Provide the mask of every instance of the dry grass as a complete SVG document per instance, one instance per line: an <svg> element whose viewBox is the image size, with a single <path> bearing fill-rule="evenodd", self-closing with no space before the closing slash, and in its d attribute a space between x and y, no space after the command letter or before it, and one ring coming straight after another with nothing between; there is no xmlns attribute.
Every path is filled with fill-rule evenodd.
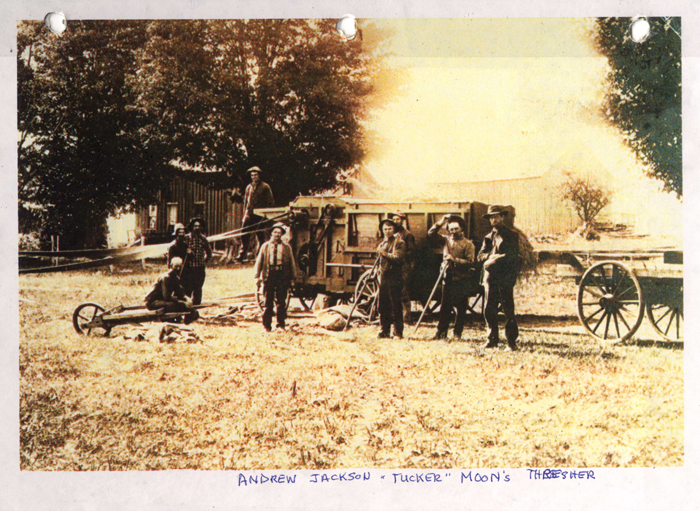
<svg viewBox="0 0 700 511"><path fill-rule="evenodd" d="M376 340L376 328L360 328L335 336L307 326L299 333L263 334L260 324L246 323L231 327L195 324L205 343L169 345L123 341L118 334L128 327L115 327L111 338L78 336L69 321L74 307L85 300L109 305L138 303L160 269L154 268L143 273L81 273L20 277L20 412L21 466L23 470L240 469L371 467L377 468L675 466L683 465L683 350L657 346L617 346L603 350L586 337L524 331L520 353L484 352L475 346L484 339L481 324L472 325L463 342L428 341L434 328L421 328L415 338L404 340ZM519 293L527 292L532 302L519 304L519 312L561 313L574 308L560 297L573 296L574 285L541 275L524 284ZM250 270L210 269L204 299L250 291Z"/></svg>

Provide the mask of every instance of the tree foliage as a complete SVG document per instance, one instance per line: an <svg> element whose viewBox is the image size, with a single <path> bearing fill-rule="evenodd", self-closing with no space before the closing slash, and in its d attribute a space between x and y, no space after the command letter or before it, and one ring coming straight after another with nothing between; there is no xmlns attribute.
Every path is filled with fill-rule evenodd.
<svg viewBox="0 0 700 511"><path fill-rule="evenodd" d="M120 209L148 203L177 169L227 171L231 178L227 186L239 186L245 180L245 170L254 165L261 167L280 204L300 194L333 186L337 172L358 165L364 154L364 137L361 124L377 65L359 40L345 43L334 33L333 23L310 20L186 21L78 21L61 37L52 36L35 23L21 24L18 39L19 154L19 186L20 210L38 212L53 233L74 234L74 245L81 245L81 232Z"/></svg>
<svg viewBox="0 0 700 511"><path fill-rule="evenodd" d="M590 176L579 176L572 173L565 173L565 177L559 187L559 193L562 199L569 202L579 218L581 219L585 227L589 227L598 215L610 202L612 195L610 191Z"/></svg>
<svg viewBox="0 0 700 511"><path fill-rule="evenodd" d="M648 18L651 29L650 36L642 42L634 42L630 36L630 18L602 18L597 20L595 42L597 50L608 59L610 69L605 107L606 118L623 133L628 144L647 167L650 175L663 181L665 189L682 197L681 35L680 18Z"/></svg>

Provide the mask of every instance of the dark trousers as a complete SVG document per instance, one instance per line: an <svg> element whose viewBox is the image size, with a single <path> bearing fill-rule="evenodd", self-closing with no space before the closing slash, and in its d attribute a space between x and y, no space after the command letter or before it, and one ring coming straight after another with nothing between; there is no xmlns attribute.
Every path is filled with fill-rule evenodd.
<svg viewBox="0 0 700 511"><path fill-rule="evenodd" d="M174 313L179 312L188 313L185 317L185 323L188 324L198 319L199 317L198 311L185 302L173 301L154 300L146 303L146 308L149 310L155 310L164 309L164 313Z"/></svg>
<svg viewBox="0 0 700 511"><path fill-rule="evenodd" d="M242 228L241 245L238 257L240 259L244 258L247 253L250 249L250 243L253 235L249 232L255 230L262 229L266 226L266 222L261 222L266 219L260 216L251 214L243 223ZM258 232L254 233L258 240L259 248L265 241L265 230L259 230Z"/></svg>
<svg viewBox="0 0 700 511"><path fill-rule="evenodd" d="M446 335L450 324L451 315L453 308L457 308L457 313L454 326L454 332L455 336L461 336L463 331L469 299L469 282L465 278L457 280L448 277L444 280L440 308L440 312L437 333L438 336Z"/></svg>
<svg viewBox="0 0 700 511"><path fill-rule="evenodd" d="M181 279L181 284L186 295L191 297L194 305L198 305L201 304L202 298L202 290L206 275L205 266L200 267L186 267L183 271Z"/></svg>
<svg viewBox="0 0 700 511"><path fill-rule="evenodd" d="M392 324L394 325L394 333L398 336L403 336L403 325L402 302L403 280L400 275L382 275L379 289L378 306L380 318L381 331L383 335L388 335Z"/></svg>
<svg viewBox="0 0 700 511"><path fill-rule="evenodd" d="M514 285L505 285L493 282L486 282L484 286L485 292L485 300L484 317L486 322L489 341L498 342L499 338L498 323L498 307L500 303L506 319L505 330L506 339L510 345L517 340L519 334L515 314L515 310L513 292Z"/></svg>
<svg viewBox="0 0 700 511"><path fill-rule="evenodd" d="M266 329L271 329L272 319L275 312L275 304L276 306L276 311L277 327L285 327L287 297L289 286L289 280L280 272L272 270L264 284L264 289L265 305L262 320L263 324Z"/></svg>

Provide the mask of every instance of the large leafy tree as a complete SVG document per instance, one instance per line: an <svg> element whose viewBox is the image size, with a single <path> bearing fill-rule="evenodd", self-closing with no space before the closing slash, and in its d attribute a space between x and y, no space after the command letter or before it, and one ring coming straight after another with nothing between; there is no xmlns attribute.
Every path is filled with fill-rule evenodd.
<svg viewBox="0 0 700 511"><path fill-rule="evenodd" d="M309 20L197 21L165 21L77 22L61 37L55 37L34 23L20 24L18 40L19 153L19 190L21 218L44 221L47 232L62 234L62 246L86 246L100 242L93 229L101 226L107 215L151 200L177 168L226 171L231 177L227 184L213 178L212 185L236 186L243 183L246 169L254 164L263 168L280 204L300 194L332 186L338 171L357 165L364 153L362 122L377 65L359 41L343 42L333 30L334 23Z"/></svg>
<svg viewBox="0 0 700 511"><path fill-rule="evenodd" d="M606 103L604 109L607 119L623 133L628 144L647 167L651 175L663 181L665 189L682 197L681 39L681 29L680 18L649 18L650 36L640 43L631 40L630 31L631 18L602 18L597 20L595 43L599 52L607 58L610 66Z"/></svg>
<svg viewBox="0 0 700 511"><path fill-rule="evenodd" d="M350 168L362 159L364 152L364 134L360 123L367 107L366 98L372 90L371 80L377 65L360 41L345 42L335 33L333 21L305 20L162 21L151 24L148 44L144 51L143 70L135 86L140 90L139 104L160 121L152 126L159 136L170 140L174 158L184 165L226 171L232 176L231 185L241 184L247 168L254 165L263 168L265 179L271 183L278 203L286 203L298 194L327 188L334 183L338 170Z"/></svg>
<svg viewBox="0 0 700 511"><path fill-rule="evenodd" d="M33 22L20 26L18 84L19 91L18 124L20 132L18 151L20 218L29 218L28 209L43 225L45 233L61 235L62 247L95 246L103 242L104 222L108 215L139 201L145 201L161 184L167 168L167 156L163 148L148 144L141 134L150 124L148 116L135 106L136 97L127 80L137 72L137 51L146 41L146 24L132 21L109 22L109 31L101 21L75 21L64 37L55 37Z"/></svg>

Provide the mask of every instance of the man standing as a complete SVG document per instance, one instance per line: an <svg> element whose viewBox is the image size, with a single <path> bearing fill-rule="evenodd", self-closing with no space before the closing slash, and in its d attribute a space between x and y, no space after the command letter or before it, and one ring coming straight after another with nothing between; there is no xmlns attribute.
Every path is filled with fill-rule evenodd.
<svg viewBox="0 0 700 511"><path fill-rule="evenodd" d="M402 268L403 287L401 300L403 309L403 318L404 324L412 324L411 309L411 292L413 281L414 262L413 257L416 244L414 235L409 231L404 223L408 220L405 214L397 211L388 216L397 225L397 230L395 234L405 242L406 246L406 256Z"/></svg>
<svg viewBox="0 0 700 511"><path fill-rule="evenodd" d="M167 253L167 263L169 268L171 267L171 263L174 258L179 258L183 261L181 273L179 275L180 283L186 295L191 296L192 292L189 285L189 277L185 269L187 268L187 254L188 246L185 238L186 236L186 231L185 226L181 223L177 223L174 227L175 240L169 245Z"/></svg>
<svg viewBox="0 0 700 511"><path fill-rule="evenodd" d="M459 340L463 331L471 288L470 274L475 258L475 248L472 242L464 236L465 220L458 216L444 215L440 221L432 226L428 232L428 236L441 238L444 244L443 249L443 265L441 269L445 268L438 326L434 339L446 339L449 328L451 314L454 307L458 310L454 326L454 339ZM447 228L449 236L441 235L438 231L443 227Z"/></svg>
<svg viewBox="0 0 700 511"><path fill-rule="evenodd" d="M291 282L297 275L297 269L296 264L291 246L281 239L286 228L284 224L278 223L273 226L270 240L262 245L257 257L255 265L255 276L258 286L263 285L263 289L265 300L264 310L262 320L265 331L271 331L272 319L276 307L277 328L285 329L287 296Z"/></svg>
<svg viewBox="0 0 700 511"><path fill-rule="evenodd" d="M406 256L406 242L396 235L397 226L392 220L384 219L379 225L384 237L377 250L379 260L379 278L380 284L379 289L378 304L381 328L378 338L388 338L390 334L390 329L393 323L395 337L401 339L403 335L402 293L403 287L402 267Z"/></svg>
<svg viewBox="0 0 700 511"><path fill-rule="evenodd" d="M160 275L154 284L152 289L146 296L144 301L148 310L156 310L163 309L163 312L168 313L179 312L188 313L185 317L185 323L188 324L198 319L199 315L197 311L188 301L180 284L179 275L183 266L183 260L178 257L174 257L170 262L170 270Z"/></svg>
<svg viewBox="0 0 700 511"><path fill-rule="evenodd" d="M190 220L189 227L190 233L185 236L185 241L188 247L187 251L185 267L185 272L188 276L187 281L188 289L192 294L192 300L194 305L201 305L202 293L202 288L205 280L206 270L205 272L206 263L212 259L212 251L208 241L202 232L206 230L206 223L201 217L196 217Z"/></svg>
<svg viewBox="0 0 700 511"><path fill-rule="evenodd" d="M485 290L485 302L484 315L487 326L488 340L484 348L496 348L499 342L498 321L498 305L501 304L503 312L506 318L505 333L508 346L513 351L517 350L518 327L515 316L513 290L520 269L519 248L519 235L504 224L508 212L502 206L490 206L483 218L488 218L493 230L485 236L481 249L478 255L478 260L484 262L482 280Z"/></svg>
<svg viewBox="0 0 700 511"><path fill-rule="evenodd" d="M241 262L244 260L248 250L251 238L250 231L257 230L256 236L261 247L265 240L263 217L255 215L253 211L257 208L273 207L274 203L272 191L269 185L261 180L261 175L262 171L259 167L255 166L248 169L247 172L251 178L251 182L245 189L242 226L241 246L236 261Z"/></svg>

